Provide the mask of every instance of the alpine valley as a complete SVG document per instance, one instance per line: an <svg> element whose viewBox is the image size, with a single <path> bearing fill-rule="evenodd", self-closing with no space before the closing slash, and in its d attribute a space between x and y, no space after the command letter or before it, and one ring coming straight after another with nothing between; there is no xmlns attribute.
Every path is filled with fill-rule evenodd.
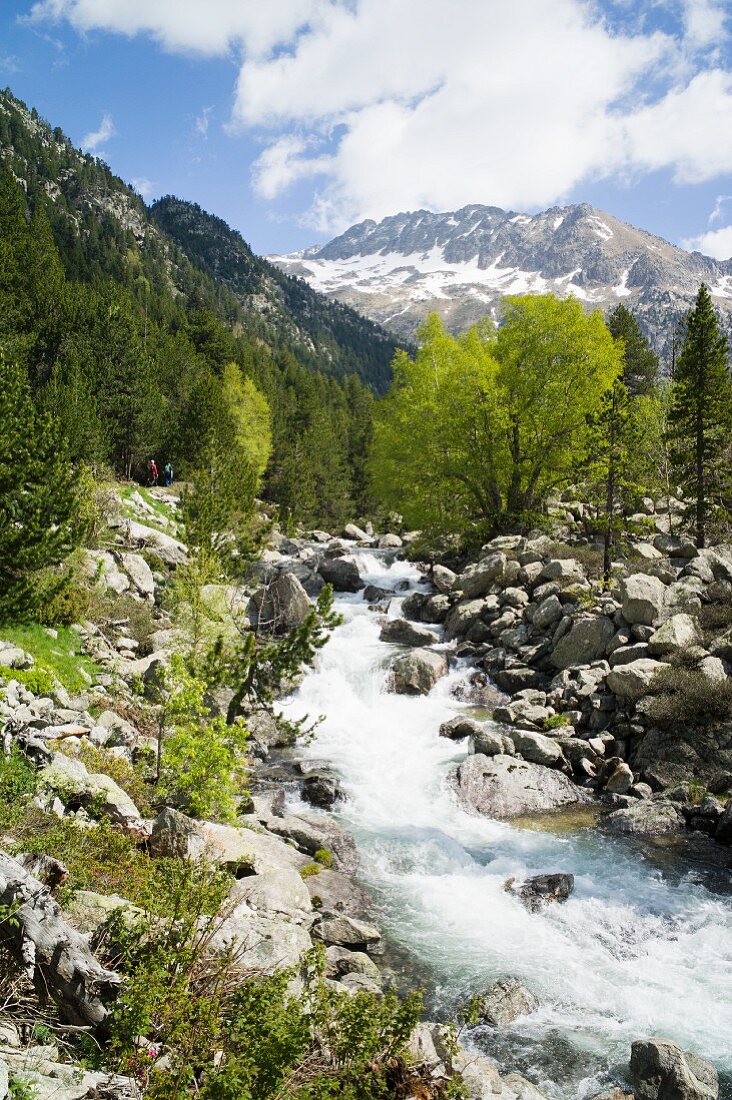
<svg viewBox="0 0 732 1100"><path fill-rule="evenodd" d="M402 338L410 338L429 311L436 310L453 332L461 332L487 314L497 320L504 295L550 292L560 297L575 296L589 308L608 312L621 302L634 311L659 353L670 353L675 319L688 311L701 281L705 281L729 328L732 324L732 260L722 262L683 249L586 204L557 207L532 215L475 204L454 212L434 213L424 210L390 216L378 223L366 219L326 244L271 259L284 271L305 278L313 288L353 307Z"/></svg>

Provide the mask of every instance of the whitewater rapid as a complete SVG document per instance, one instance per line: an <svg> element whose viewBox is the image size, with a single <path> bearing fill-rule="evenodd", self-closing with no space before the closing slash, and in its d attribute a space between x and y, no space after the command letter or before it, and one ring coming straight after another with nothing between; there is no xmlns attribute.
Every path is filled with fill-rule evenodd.
<svg viewBox="0 0 732 1100"><path fill-rule="evenodd" d="M542 1008L501 1033L478 1028L472 1039L507 1069L519 1070L556 1097L588 1096L623 1070L632 1040L658 1034L714 1061L726 1079L732 1072L732 898L714 891L704 873L655 858L639 845L586 828L558 834L510 825L466 813L457 806L447 779L466 748L438 735L440 724L465 708L451 692L466 670L460 664L425 697L400 696L386 691L387 667L400 648L380 641L380 619L359 594L338 598L337 607L343 619L286 708L287 717L323 716L313 740L301 751L313 759L327 761L338 773L349 799L339 807L339 819L353 832L359 848L363 879L376 901L384 934L413 960L431 1007L449 1009L501 976L518 976L538 995ZM576 886L570 901L531 914L503 888L506 878L558 871L573 872ZM420 572L405 562L388 563L382 555L360 552L356 556L365 581L396 591L388 614L399 615L404 586L419 588Z"/></svg>

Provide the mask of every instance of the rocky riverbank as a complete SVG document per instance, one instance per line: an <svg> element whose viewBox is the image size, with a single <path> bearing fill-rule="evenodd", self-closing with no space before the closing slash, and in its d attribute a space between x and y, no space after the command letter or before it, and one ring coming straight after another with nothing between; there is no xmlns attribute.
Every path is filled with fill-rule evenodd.
<svg viewBox="0 0 732 1100"><path fill-rule="evenodd" d="M692 726L669 735L653 721L655 676L684 656L682 670L721 685L728 674L727 626L716 632L704 626L704 608L724 610L732 593L732 552L727 547L699 554L684 541L663 534L645 549L606 594L589 579L580 555L543 537L496 539L460 571L424 566L425 589L404 600L402 617L384 617L381 637L399 646L390 672L390 687L397 695L430 693L456 659L466 662L466 691L492 718L461 716L444 724L435 735L468 745L468 755L455 771L456 798L468 809L498 819L530 814L570 804L602 799L605 828L634 834L698 828L726 844L732 835L732 803L719 798L730 789L724 721L711 724L701 739ZM134 697L157 695L163 671L180 641L179 628L161 607L161 595L175 570L187 560L187 547L169 531L144 526L138 519L115 524L115 543L89 556L89 574L98 588L125 593L149 609L152 627L141 644L130 629L130 622L78 625L86 652L102 668L95 684L73 695L58 682L43 690L12 674L33 669L33 657L18 646L0 643L5 752L15 745L38 769L37 808L90 828L104 820L151 855L195 862L203 856L234 876L225 914L211 949L233 953L248 973L299 968L314 944L324 945L327 979L345 993L380 992L388 978L379 966L384 944L369 897L358 882L358 857L352 836L324 813L345 797L336 773L291 751L288 767L272 755L290 743L292 733L274 718L263 713L250 720L251 796L242 803L236 825L192 819L169 806L150 818L104 769L95 770L85 755L85 745L133 765L155 749L155 736L134 722ZM209 584L203 589L204 619L217 630L240 628L245 621L274 636L300 624L327 582L340 592L357 593L383 613L394 593L374 587L366 589L353 553L354 546L374 546L395 554L402 549L402 537L390 533L380 538L350 525L339 539L316 531L307 540L278 538L252 570L249 583L236 587ZM1 1067L34 1083L41 1097L135 1097L136 1082L114 1074L85 1073L66 1063L57 1048L24 1043L11 1023L0 1036ZM491 1058L450 1045L444 1027L425 1024L412 1036L412 1057L421 1074L438 1083L459 1072L474 1100L500 1095L534 1100L542 1094L519 1074L500 1074ZM59 942L78 948L82 978L68 1002L79 1019L100 1012L83 968L92 973L94 943L113 910L135 912L125 895L77 890L59 919ZM636 1094L644 1100L717 1096L716 1074L673 1044L635 1054L629 1067ZM25 855L12 844L9 864L21 868L29 929L68 870L59 861ZM536 1008L535 997L509 976L483 992L479 1020L499 1028ZM573 884L565 882L508 884L529 908L567 900ZM56 999L69 996L54 952L37 955L35 967ZM0 904L16 904L19 872L0 880ZM226 692L211 701L224 714L232 700ZM291 809L295 792L314 809Z"/></svg>

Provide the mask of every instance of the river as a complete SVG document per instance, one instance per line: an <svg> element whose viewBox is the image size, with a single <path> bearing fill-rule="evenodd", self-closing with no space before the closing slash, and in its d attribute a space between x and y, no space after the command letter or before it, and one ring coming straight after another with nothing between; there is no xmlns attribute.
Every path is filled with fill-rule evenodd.
<svg viewBox="0 0 732 1100"><path fill-rule="evenodd" d="M452 690L466 672L461 662L425 697L400 696L386 691L386 670L399 648L379 641L379 616L369 610L361 594L339 596L336 605L343 619L285 710L288 716L324 716L313 740L302 751L312 758L327 761L340 776L348 796L337 816L356 838L362 863L361 877L375 900L382 930L401 957L411 961L432 1013L446 1012L499 977L518 976L539 997L541 1009L502 1032L476 1028L469 1040L497 1060L502 1069L522 1072L549 1095L562 1098L590 1096L623 1072L632 1040L658 1034L714 1061L722 1075L722 1096L732 1097L732 899L726 890L728 873L682 852L607 836L588 823L559 816L556 829L520 827L468 814L457 806L447 780L466 747L438 736L439 724L464 709ZM575 890L568 902L532 914L503 889L506 878L567 870L575 875ZM414 567L379 553L355 552L364 580L396 591L399 585L419 588L421 576ZM389 615L399 615L403 589L390 604Z"/></svg>

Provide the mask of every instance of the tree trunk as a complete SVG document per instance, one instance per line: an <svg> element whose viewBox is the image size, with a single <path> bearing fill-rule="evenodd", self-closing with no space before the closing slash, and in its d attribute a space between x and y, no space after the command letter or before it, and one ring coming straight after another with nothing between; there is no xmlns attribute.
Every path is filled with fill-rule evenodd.
<svg viewBox="0 0 732 1100"><path fill-rule="evenodd" d="M615 416L616 412L615 392L613 392L611 420L610 427L610 441L606 499L606 518L603 545L603 587L608 588L610 583L611 575L613 536L613 525L615 501Z"/></svg>
<svg viewBox="0 0 732 1100"><path fill-rule="evenodd" d="M705 442L703 401L706 394L703 375L696 402L696 537L697 547L701 549L705 547L706 495L705 490Z"/></svg>
<svg viewBox="0 0 732 1100"><path fill-rule="evenodd" d="M90 950L85 938L67 924L59 905L51 896L48 888L26 871L20 864L5 853L0 851L0 906L9 911L0 915L0 941L32 981L39 999L46 1001L50 996L57 1004L64 1018L74 1025L98 1027L104 1023L109 1013L108 1006L116 998L121 980L116 973L102 967Z"/></svg>

